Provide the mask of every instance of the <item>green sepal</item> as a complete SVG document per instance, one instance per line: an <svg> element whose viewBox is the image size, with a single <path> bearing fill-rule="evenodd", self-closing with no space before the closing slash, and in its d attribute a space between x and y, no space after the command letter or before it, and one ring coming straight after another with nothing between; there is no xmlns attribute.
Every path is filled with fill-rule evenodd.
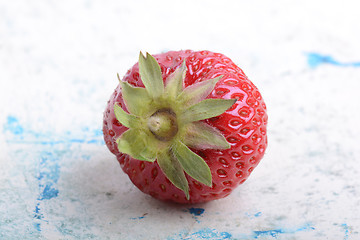
<svg viewBox="0 0 360 240"><path fill-rule="evenodd" d="M185 123L197 121L206 119L217 116L223 113L233 105L237 100L235 99L206 99L194 105L193 105L187 109L182 113L180 117L181 121Z"/></svg>
<svg viewBox="0 0 360 240"><path fill-rule="evenodd" d="M212 79L207 80L193 84L184 89L184 90L178 97L178 101L179 101L186 106L189 106L199 102L204 99L211 93L214 88L216 84L223 76L219 76L219 77Z"/></svg>
<svg viewBox="0 0 360 240"><path fill-rule="evenodd" d="M117 102L114 106L114 113L116 117L117 120L123 125L128 128L132 128L131 127L136 125L139 124L139 118L131 114L126 113L119 105Z"/></svg>
<svg viewBox="0 0 360 240"><path fill-rule="evenodd" d="M157 156L157 160L158 164L163 172L170 181L172 183L178 188L182 190L185 194L187 199L189 199L189 189L188 182L184 173L184 171L181 165L177 159L173 154L171 151L165 151L163 152L158 154Z"/></svg>
<svg viewBox="0 0 360 240"><path fill-rule="evenodd" d="M161 96L164 92L164 85L162 77L161 69L155 58L148 53L146 53L146 59L144 56L140 51L139 60L139 71L141 79L150 97L154 99L156 99Z"/></svg>
<svg viewBox="0 0 360 240"><path fill-rule="evenodd" d="M190 196L188 183L186 174L198 181L208 186L212 186L212 177L210 169L206 162L198 155L190 149L225 149L231 146L218 130L204 123L198 121L221 115L235 103L237 99L206 99L222 76L194 84L184 88L184 83L187 69L185 60L166 80L165 85L162 77L161 68L154 57L147 53L145 58L141 52L139 58L139 73L145 88L135 87L119 79L123 98L125 103L124 110L116 103L114 107L115 116L124 126L130 128L117 139L119 151L130 156L135 159L152 162L157 161L160 167L170 182L185 193L187 200Z"/></svg>
<svg viewBox="0 0 360 240"><path fill-rule="evenodd" d="M198 181L208 186L212 186L212 177L211 172L209 167L203 159L188 148L185 144L180 141L177 141L173 144L172 149L174 155L178 160L186 173L193 178Z"/></svg>
<svg viewBox="0 0 360 240"><path fill-rule="evenodd" d="M135 115L140 116L144 114L144 112L148 111L148 107L150 104L152 100L149 96L149 95L145 88L137 87L135 87L126 82L120 82L122 92L124 101L127 108L130 113Z"/></svg>
<svg viewBox="0 0 360 240"><path fill-rule="evenodd" d="M143 134L142 137L143 137L142 140L143 141L145 145L143 149L140 152L140 156L143 158L147 159L147 161L155 162L157 155L157 151L159 148L160 147L156 146L156 141L155 141L151 138L147 136L145 135L147 134Z"/></svg>
<svg viewBox="0 0 360 240"><path fill-rule="evenodd" d="M165 94L170 100L174 101L177 97L183 90L183 84L186 73L187 68L186 67L185 61L183 61L179 68L176 69L168 78L166 82L165 90Z"/></svg>
<svg viewBox="0 0 360 240"><path fill-rule="evenodd" d="M227 149L231 147L223 135L217 129L212 127L205 123L201 122L195 122L189 123L186 127L185 136L183 141L185 145L197 149Z"/></svg>
<svg viewBox="0 0 360 240"><path fill-rule="evenodd" d="M116 141L118 145L118 150L123 153L130 155L131 157L136 159L146 161L153 162L156 160L154 159L146 158L146 156L141 155L141 152L139 152L139 149L143 149L147 147L144 141L145 133L140 130L134 129L130 129L126 131L125 131Z"/></svg>

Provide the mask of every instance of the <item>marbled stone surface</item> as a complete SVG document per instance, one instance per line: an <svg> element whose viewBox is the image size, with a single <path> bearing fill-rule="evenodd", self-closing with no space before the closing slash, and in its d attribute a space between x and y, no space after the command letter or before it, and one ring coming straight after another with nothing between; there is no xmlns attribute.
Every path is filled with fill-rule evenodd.
<svg viewBox="0 0 360 240"><path fill-rule="evenodd" d="M359 1L203 1L187 0L179 2L163 1L104 1L94 0L72 1L0 1L0 239L247 239L360 239L360 48ZM260 90L267 103L269 119L268 131L269 145L264 158L248 180L227 198L205 204L191 205L176 205L160 202L142 193L133 186L103 142L101 128L103 111L110 95L117 84L116 73L123 75L137 60L139 50L155 53L179 49L208 50L224 53L239 65Z"/></svg>

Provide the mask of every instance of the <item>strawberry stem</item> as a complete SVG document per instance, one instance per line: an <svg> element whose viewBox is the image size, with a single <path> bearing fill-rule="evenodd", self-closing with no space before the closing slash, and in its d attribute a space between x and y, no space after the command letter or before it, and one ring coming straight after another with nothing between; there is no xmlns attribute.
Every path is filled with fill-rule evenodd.
<svg viewBox="0 0 360 240"><path fill-rule="evenodd" d="M176 134L178 131L178 127L176 118L176 114L170 109L160 109L151 116L149 117L148 122L148 126L150 131L155 137L156 138L161 141L168 141L172 139Z"/></svg>

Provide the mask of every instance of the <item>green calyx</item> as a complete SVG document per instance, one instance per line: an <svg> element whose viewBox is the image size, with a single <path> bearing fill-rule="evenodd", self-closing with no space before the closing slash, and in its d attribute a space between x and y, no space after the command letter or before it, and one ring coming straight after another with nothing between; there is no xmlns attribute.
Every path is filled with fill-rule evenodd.
<svg viewBox="0 0 360 240"><path fill-rule="evenodd" d="M212 178L210 169L204 160L190 149L226 149L231 147L221 133L216 129L201 121L222 114L235 103L237 99L205 99L211 92L221 77L199 82L184 89L184 80L187 68L185 62L168 77L164 85L160 67L155 58L147 53L146 57L140 52L139 61L139 73L145 88L135 87L126 82L120 81L124 102L129 113L125 112L117 103L114 107L115 115L118 121L129 129L120 136L117 141L119 151L139 160L152 162L157 161L161 169L170 181L178 188L182 190L189 200L189 188L185 173L200 182L208 186L212 186Z"/></svg>

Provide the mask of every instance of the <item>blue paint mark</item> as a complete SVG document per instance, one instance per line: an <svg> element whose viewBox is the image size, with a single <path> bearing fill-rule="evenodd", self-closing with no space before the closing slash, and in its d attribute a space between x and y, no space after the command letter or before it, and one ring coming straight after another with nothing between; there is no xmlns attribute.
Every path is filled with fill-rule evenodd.
<svg viewBox="0 0 360 240"><path fill-rule="evenodd" d="M262 214L262 212L258 212L253 215L256 217L260 217Z"/></svg>
<svg viewBox="0 0 360 240"><path fill-rule="evenodd" d="M142 214L144 215L140 217L129 218L132 220L140 220L145 218L148 213L144 213L146 214Z"/></svg>
<svg viewBox="0 0 360 240"><path fill-rule="evenodd" d="M303 231L313 230L316 229L308 224L307 225L294 229L279 228L277 229L253 231L252 233L248 234L235 233L231 233L214 229L207 228L201 229L193 233L183 230L177 234L171 237L168 237L167 240L184 239L214 239L221 240L225 239L229 240L242 239L257 239L261 238L268 239L277 239L279 235L284 234L294 234Z"/></svg>
<svg viewBox="0 0 360 240"><path fill-rule="evenodd" d="M314 230L316 229L309 224L307 224L305 225L304 226L294 230L294 232L297 232L310 230Z"/></svg>
<svg viewBox="0 0 360 240"><path fill-rule="evenodd" d="M205 228L191 234L192 237L198 239L216 239L220 240L227 239L231 239L232 235L230 233L226 232L219 232L214 229L206 228Z"/></svg>
<svg viewBox="0 0 360 240"><path fill-rule="evenodd" d="M60 168L58 163L59 161L59 156L56 155L50 152L44 152L41 157L41 160L39 170L39 175L38 177L40 193L38 200L51 199L55 197L57 197L59 191L57 190L56 185L59 178Z"/></svg>
<svg viewBox="0 0 360 240"><path fill-rule="evenodd" d="M61 140L51 139L46 140L38 139L34 138L36 139L31 140L27 140L15 139L7 140L8 143L19 144L26 144L45 145L50 145L50 146L62 144L82 143L87 144L102 145L106 144L105 143L103 139L88 139L90 140L84 139L74 139L70 138Z"/></svg>
<svg viewBox="0 0 360 240"><path fill-rule="evenodd" d="M97 140L99 139L91 139L93 140L89 140L84 143L92 144L103 145L105 144L105 142L103 139Z"/></svg>
<svg viewBox="0 0 360 240"><path fill-rule="evenodd" d="M340 225L344 228L345 232L344 240L348 240L350 231L349 228L350 227L346 224L345 224Z"/></svg>
<svg viewBox="0 0 360 240"><path fill-rule="evenodd" d="M45 145L50 145L50 146L62 144L82 143L87 144L103 145L105 144L104 140L100 139L84 140L86 139L74 139L54 140L47 140L35 139L30 141L22 140L24 141L16 140L10 140L6 141L9 143L20 144L26 144Z"/></svg>
<svg viewBox="0 0 360 240"><path fill-rule="evenodd" d="M13 116L9 116L7 117L7 121L4 125L4 132L8 131L15 135L22 135L24 133L24 129L20 124L19 120L15 117Z"/></svg>
<svg viewBox="0 0 360 240"><path fill-rule="evenodd" d="M37 203L35 207L34 214L34 226L37 231L41 231L41 224L43 220L43 215L41 212L41 207L44 200L48 200L58 197L59 191L57 188L57 184L60 174L60 167L59 162L61 153L51 152L41 152L41 156L39 166L38 182L39 194L37 198Z"/></svg>
<svg viewBox="0 0 360 240"><path fill-rule="evenodd" d="M258 231L254 231L254 237L255 239L261 236L268 236L277 237L278 234L283 233L284 233L284 230L280 229L274 229L274 230Z"/></svg>
<svg viewBox="0 0 360 240"><path fill-rule="evenodd" d="M307 53L307 60L308 64L311 68L315 68L320 65L323 64L329 64L342 67L360 67L360 62L340 62L334 59L332 56L315 53L311 52L313 53Z"/></svg>
<svg viewBox="0 0 360 240"><path fill-rule="evenodd" d="M189 208L189 210L188 208L189 212L195 216L200 216L204 213L205 209L201 208Z"/></svg>
<svg viewBox="0 0 360 240"><path fill-rule="evenodd" d="M168 237L167 240L171 240L180 239L182 240L187 239L187 240L194 239L202 239L215 240L213 239L220 240L229 240L233 239L231 234L227 232L220 232L215 229L205 228L204 228L192 233L190 233L186 231L182 231L176 236Z"/></svg>
<svg viewBox="0 0 360 240"><path fill-rule="evenodd" d="M255 218L253 217L257 218L262 216L262 212L258 212L254 213L253 212L251 213L245 213L246 216L250 218Z"/></svg>
<svg viewBox="0 0 360 240"><path fill-rule="evenodd" d="M270 236L274 238L275 238L280 234L293 234L298 232L310 230L314 230L315 228L310 226L309 224L308 224L304 226L296 229L280 229L282 228L269 230L259 231L253 231L253 237L254 239L258 239L259 237Z"/></svg>
<svg viewBox="0 0 360 240"><path fill-rule="evenodd" d="M183 211L188 212L193 215L193 217L196 221L196 222L200 223L199 219L197 218L200 216L205 212L205 209L201 208L197 208L191 207L193 208L190 208L186 210Z"/></svg>
<svg viewBox="0 0 360 240"><path fill-rule="evenodd" d="M89 127L83 127L81 133L84 136L80 137L73 137L80 134L71 133L69 130L62 135L55 135L51 132L36 132L21 125L19 119L13 116L8 116L6 122L3 127L3 132L12 134L8 138L6 142L16 144L26 144L47 145L51 146L61 144L68 144L77 143L103 145L105 144L103 137L102 130L98 129L92 130L90 132Z"/></svg>
<svg viewBox="0 0 360 240"><path fill-rule="evenodd" d="M61 134L55 134L50 131L35 131L26 125L22 125L20 120L16 116L8 115L2 131L5 135L7 143L14 144L43 145L47 149L52 146L62 144L69 148L73 144L92 144L103 145L104 143L102 131L97 129L94 130L88 127L80 128L75 132L67 131ZM36 232L41 232L43 223L47 222L44 216L46 204L47 201L57 198L60 192L57 185L60 175L60 162L61 158L66 151L46 150L47 151L38 152L37 159L33 159L38 163L38 175L36 176L38 184L38 191L39 191L33 211L33 226ZM88 160L92 157L84 153L83 158ZM139 218L140 219L145 218L145 215Z"/></svg>
<svg viewBox="0 0 360 240"><path fill-rule="evenodd" d="M131 220L135 220L144 219L145 217L146 216L142 216L140 217L130 218Z"/></svg>
<svg viewBox="0 0 360 240"><path fill-rule="evenodd" d="M34 212L34 221L35 219L34 225L35 229L40 232L41 231L41 227L40 220L44 219L43 218L43 214L41 212L40 207L40 203L39 201L36 205Z"/></svg>
<svg viewBox="0 0 360 240"><path fill-rule="evenodd" d="M42 198L38 200L42 200L46 199L48 200L54 198L58 196L59 191L51 185L46 185L44 189L42 194Z"/></svg>

